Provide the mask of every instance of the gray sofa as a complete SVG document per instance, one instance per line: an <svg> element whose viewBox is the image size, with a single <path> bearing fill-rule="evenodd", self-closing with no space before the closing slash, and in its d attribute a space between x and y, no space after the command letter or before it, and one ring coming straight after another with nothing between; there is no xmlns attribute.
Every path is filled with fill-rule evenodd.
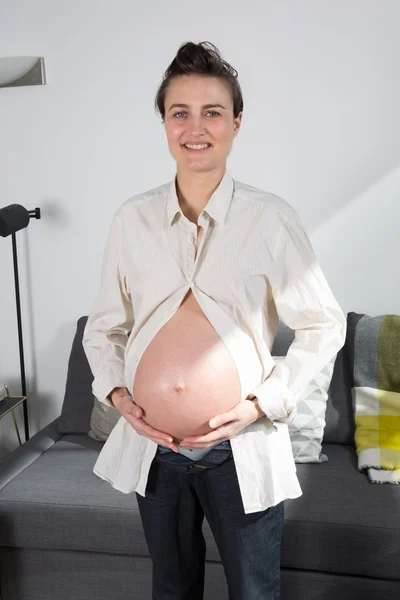
<svg viewBox="0 0 400 600"><path fill-rule="evenodd" d="M149 600L151 596L151 567L134 494L122 494L94 475L91 469L103 444L87 436L93 404L91 389L92 378L81 344L86 317L79 319L70 357L64 403L60 416L0 464L0 567L2 600ZM326 463L296 465L304 496L294 501L287 501L282 548L282 600L400 600L400 485L372 485L365 474L357 471L351 393L351 358L347 343L337 358L329 395L323 450L329 459ZM205 532L208 544L205 600L223 600L227 598L224 575L218 552L206 523ZM277 356L285 354L293 336L291 331L281 326L272 353Z"/></svg>

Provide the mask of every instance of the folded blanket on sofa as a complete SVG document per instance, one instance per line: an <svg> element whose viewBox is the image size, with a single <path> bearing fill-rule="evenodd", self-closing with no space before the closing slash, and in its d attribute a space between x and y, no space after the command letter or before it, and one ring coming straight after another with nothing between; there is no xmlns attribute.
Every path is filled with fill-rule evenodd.
<svg viewBox="0 0 400 600"><path fill-rule="evenodd" d="M353 392L355 423L355 439L359 470L366 469L371 483L400 483L400 315L388 315L373 317L349 313L350 329L354 331L353 344Z"/></svg>

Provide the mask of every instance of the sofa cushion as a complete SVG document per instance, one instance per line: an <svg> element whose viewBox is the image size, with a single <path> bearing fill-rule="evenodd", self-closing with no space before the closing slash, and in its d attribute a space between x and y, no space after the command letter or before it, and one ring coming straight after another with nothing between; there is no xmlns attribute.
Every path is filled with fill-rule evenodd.
<svg viewBox="0 0 400 600"><path fill-rule="evenodd" d="M398 565L400 549L400 493L395 486L371 486L366 477L357 471L357 460L354 448L348 445L324 444L322 449L329 458L329 462L319 465L297 465L297 472L304 495L295 500L287 500L285 504L285 525L282 543L282 565L290 568L394 579L399 579Z"/></svg>
<svg viewBox="0 0 400 600"><path fill-rule="evenodd" d="M84 331L88 317L83 315L78 321L69 359L65 394L62 408L61 417L58 423L59 432L64 434L71 433L87 433L93 440L105 441L120 418L120 414L112 407L107 406L94 397L92 390L93 376L82 344Z"/></svg>
<svg viewBox="0 0 400 600"><path fill-rule="evenodd" d="M329 444L333 443L354 445L354 420L352 407L351 384L351 378L349 366L347 344L338 352L330 387L328 391L328 396L325 419L326 419L326 425L324 435L324 442Z"/></svg>
<svg viewBox="0 0 400 600"><path fill-rule="evenodd" d="M90 420L94 404L94 397L92 391L93 376L82 345L83 334L87 321L87 317L86 316L79 318L72 346L68 365L66 386L60 421L58 423L59 433L88 433L90 426Z"/></svg>
<svg viewBox="0 0 400 600"><path fill-rule="evenodd" d="M135 495L126 495L114 489L110 484L99 478L93 472L93 466L104 443L91 439L85 434L67 434L58 441L0 491L0 545L4 546L108 552L114 553L147 555Z"/></svg>
<svg viewBox="0 0 400 600"><path fill-rule="evenodd" d="M305 389L297 403L297 411L293 420L288 425L293 455L296 462L303 463L315 463L324 462L329 459L320 451L324 433L325 423L326 406L328 395L328 389L331 381L336 355L329 362L313 379ZM284 360L284 357L273 357L276 363Z"/></svg>
<svg viewBox="0 0 400 600"><path fill-rule="evenodd" d="M58 429L61 434L74 433L86 433L92 438L99 441L105 441L121 416L113 407L109 407L95 398L92 391L93 376L82 344L84 331L88 316L82 316L78 321L69 359L65 394L60 418L58 422Z"/></svg>
<svg viewBox="0 0 400 600"><path fill-rule="evenodd" d="M104 403L100 402L95 396L93 409L90 420L90 428L88 435L93 439L99 441L106 441L112 430L120 419L121 415L114 407L108 406Z"/></svg>
<svg viewBox="0 0 400 600"><path fill-rule="evenodd" d="M358 472L355 448L348 445L326 444L322 448L329 458L328 462L318 465L297 465L297 471L304 495L295 500L288 500L285 504L285 525L282 544L283 565L293 568L394 579L399 579L400 531L400 490L398 486L372 486L364 474Z"/></svg>
<svg viewBox="0 0 400 600"><path fill-rule="evenodd" d="M68 434L58 441L0 491L0 545L27 548L62 549L148 556L147 549L138 511L135 494L124 494L116 490L108 483L94 475L92 469L103 443L92 440L86 435ZM354 447L326 443L322 448L330 461L320 464L297 464L297 471L304 495L296 500L287 501L282 550L282 567L395 579L399 579L398 560L400 549L400 488L396 486L373 486L357 469ZM209 529L206 524L207 559L219 561L219 555Z"/></svg>

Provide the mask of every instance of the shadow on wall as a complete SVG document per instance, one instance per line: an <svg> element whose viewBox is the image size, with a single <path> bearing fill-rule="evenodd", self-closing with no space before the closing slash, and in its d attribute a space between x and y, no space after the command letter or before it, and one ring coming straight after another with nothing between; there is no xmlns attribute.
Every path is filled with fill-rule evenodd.
<svg viewBox="0 0 400 600"><path fill-rule="evenodd" d="M400 237L398 231L400 220L400 165L383 178L377 181L348 204L312 231L310 236L319 261L330 284L343 309L347 311L352 310L369 314L373 316L377 314L398 314L400 310L400 281L398 275L398 256L400 256Z"/></svg>
<svg viewBox="0 0 400 600"><path fill-rule="evenodd" d="M345 168L345 171L336 173L332 170L330 174L332 178L332 185L330 188L328 179L324 182L326 186L322 191L315 190L312 196L318 205L316 210L311 209L307 216L307 222L310 224L311 230L319 230L328 221L335 218L337 214L343 212L357 200L389 178L395 173L398 168L400 157L398 152L390 162L382 164L377 160L377 164L372 166L367 164L365 170L361 172L356 167L359 163L360 159L355 154L347 165L340 165ZM307 199L304 200L305 205L300 205L301 214L307 214ZM334 183L335 179L343 179L340 185ZM338 191L341 195L340 199L337 197ZM352 172L351 164L355 168ZM294 201L297 196L293 196Z"/></svg>
<svg viewBox="0 0 400 600"><path fill-rule="evenodd" d="M57 227L58 230L63 229L68 230L71 226L72 222L71 213L66 208L64 199L54 198L46 199L41 202L42 220L47 222L50 227Z"/></svg>

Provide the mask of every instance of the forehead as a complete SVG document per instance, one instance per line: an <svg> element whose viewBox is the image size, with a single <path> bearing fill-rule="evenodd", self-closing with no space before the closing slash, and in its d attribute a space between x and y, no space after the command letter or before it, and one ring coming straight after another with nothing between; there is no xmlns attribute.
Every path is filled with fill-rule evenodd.
<svg viewBox="0 0 400 600"><path fill-rule="evenodd" d="M186 75L172 80L168 87L166 95L166 108L168 111L169 104L181 102L189 105L219 103L226 105L232 104L232 100L226 84L220 78L197 75Z"/></svg>

